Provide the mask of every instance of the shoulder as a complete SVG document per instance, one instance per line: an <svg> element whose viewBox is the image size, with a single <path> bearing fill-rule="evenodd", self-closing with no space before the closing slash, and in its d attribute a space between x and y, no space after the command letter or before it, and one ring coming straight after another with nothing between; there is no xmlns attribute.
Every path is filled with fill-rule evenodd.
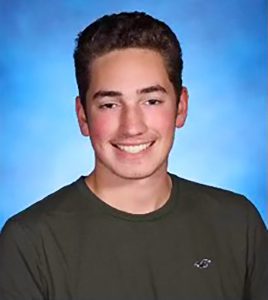
<svg viewBox="0 0 268 300"><path fill-rule="evenodd" d="M72 214L77 210L81 210L81 201L78 201L84 196L80 192L79 185L81 185L82 177L70 184L63 187L47 196L39 201L35 203L8 219L2 231L10 227L18 227L18 225L23 228L29 228L33 229L37 227L41 224L46 222L47 220L70 214Z"/></svg>
<svg viewBox="0 0 268 300"><path fill-rule="evenodd" d="M195 182L173 175L172 176L174 182L177 186L179 200L186 209L193 211L197 214L203 215L206 219L208 217L217 220L217 222L224 222L225 224L228 222L233 225L238 224L243 224L245 225L254 222L259 223L263 223L260 215L255 206L243 195L227 190ZM264 224L260 225L264 227Z"/></svg>

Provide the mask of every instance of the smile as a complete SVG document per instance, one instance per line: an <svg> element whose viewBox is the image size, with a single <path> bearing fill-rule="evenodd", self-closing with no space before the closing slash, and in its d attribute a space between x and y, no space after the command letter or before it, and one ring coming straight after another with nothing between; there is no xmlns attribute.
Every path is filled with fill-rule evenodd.
<svg viewBox="0 0 268 300"><path fill-rule="evenodd" d="M151 143L153 142L148 142L150 143L146 143L137 145L118 145L117 143L116 147L123 151L128 153L135 154L145 150L146 149L153 144Z"/></svg>

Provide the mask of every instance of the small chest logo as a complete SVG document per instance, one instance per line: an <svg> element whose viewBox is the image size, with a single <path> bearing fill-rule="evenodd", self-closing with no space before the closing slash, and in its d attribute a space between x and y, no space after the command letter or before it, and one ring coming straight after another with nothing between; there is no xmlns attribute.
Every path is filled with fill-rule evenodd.
<svg viewBox="0 0 268 300"><path fill-rule="evenodd" d="M210 259L206 258L203 258L205 259L202 259L198 261L197 260L194 264L194 268L195 267L199 269L204 269L208 268L212 261Z"/></svg>

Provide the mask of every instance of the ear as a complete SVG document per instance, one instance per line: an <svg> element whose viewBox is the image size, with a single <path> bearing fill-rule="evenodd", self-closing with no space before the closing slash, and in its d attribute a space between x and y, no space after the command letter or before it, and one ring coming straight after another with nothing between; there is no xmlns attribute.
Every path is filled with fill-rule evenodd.
<svg viewBox="0 0 268 300"><path fill-rule="evenodd" d="M186 87L182 87L180 97L178 106L177 111L176 123L176 127L179 128L183 127L184 124L186 120L188 111L188 100L189 96L188 95L188 91Z"/></svg>
<svg viewBox="0 0 268 300"><path fill-rule="evenodd" d="M79 125L80 131L84 136L88 136L90 135L89 130L89 128L87 120L86 113L83 106L81 102L81 100L79 96L77 96L76 99L76 113Z"/></svg>

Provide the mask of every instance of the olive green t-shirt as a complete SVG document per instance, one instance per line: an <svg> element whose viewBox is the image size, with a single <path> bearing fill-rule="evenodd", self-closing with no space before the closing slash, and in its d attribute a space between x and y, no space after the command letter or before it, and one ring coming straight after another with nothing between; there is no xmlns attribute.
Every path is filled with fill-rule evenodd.
<svg viewBox="0 0 268 300"><path fill-rule="evenodd" d="M40 201L8 220L3 229L0 238L0 300L49 300L176 300L236 300L241 299L268 300L268 261L267 232L259 214L253 205L242 196L226 191L199 184L171 175L172 183L171 196L164 206L154 212L138 215L120 211L108 205L94 195L86 185L83 177Z"/></svg>

